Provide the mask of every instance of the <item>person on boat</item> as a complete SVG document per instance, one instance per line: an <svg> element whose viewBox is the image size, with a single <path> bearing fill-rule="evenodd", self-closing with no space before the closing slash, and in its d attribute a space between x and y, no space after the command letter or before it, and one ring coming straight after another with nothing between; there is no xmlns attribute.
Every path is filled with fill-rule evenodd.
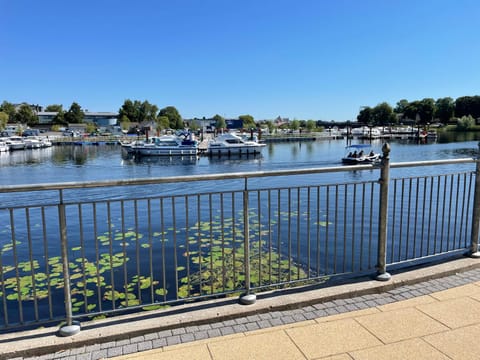
<svg viewBox="0 0 480 360"><path fill-rule="evenodd" d="M352 152L349 152L349 153L347 157L352 157L353 156Z"/></svg>
<svg viewBox="0 0 480 360"><path fill-rule="evenodd" d="M357 152L356 149L352 155L353 158L355 158L359 155L357 155Z"/></svg>
<svg viewBox="0 0 480 360"><path fill-rule="evenodd" d="M362 150L361 150L358 155L358 157L362 157L364 155L364 151Z"/></svg>
<svg viewBox="0 0 480 360"><path fill-rule="evenodd" d="M375 155L373 150L371 150L369 154L370 157L373 157Z"/></svg>

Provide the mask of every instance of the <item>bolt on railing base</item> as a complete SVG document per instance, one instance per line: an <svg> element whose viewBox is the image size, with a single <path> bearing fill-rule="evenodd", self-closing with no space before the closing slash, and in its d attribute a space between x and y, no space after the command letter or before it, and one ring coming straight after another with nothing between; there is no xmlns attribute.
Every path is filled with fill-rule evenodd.
<svg viewBox="0 0 480 360"><path fill-rule="evenodd" d="M480 251L476 251L478 252L469 253L469 257L474 258L480 258Z"/></svg>
<svg viewBox="0 0 480 360"><path fill-rule="evenodd" d="M391 275L387 272L383 272L385 273L377 273L376 277L374 278L378 281L389 281L391 279Z"/></svg>
<svg viewBox="0 0 480 360"><path fill-rule="evenodd" d="M66 337L72 336L80 332L81 328L80 324L78 321L74 321L71 325L64 325L61 327L60 328L58 332L59 336Z"/></svg>
<svg viewBox="0 0 480 360"><path fill-rule="evenodd" d="M255 303L256 301L256 295L254 294L249 293L247 294L242 294L239 299L240 303L244 305L250 305Z"/></svg>

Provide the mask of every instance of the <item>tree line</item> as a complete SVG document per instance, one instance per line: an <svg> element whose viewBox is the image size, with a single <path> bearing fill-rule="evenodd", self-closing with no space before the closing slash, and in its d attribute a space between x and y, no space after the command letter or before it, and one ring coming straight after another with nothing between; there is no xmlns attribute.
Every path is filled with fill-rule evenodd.
<svg viewBox="0 0 480 360"><path fill-rule="evenodd" d="M463 96L454 100L451 97L439 98L435 100L431 98L425 98L421 100L409 101L405 99L399 100L393 109L388 103L383 102L372 108L368 106L362 107L357 117L358 122L375 126L385 126L399 123L408 120L413 121L418 125L427 126L429 123L438 122L444 125L455 122L460 118L469 117L476 119L480 119L480 96Z"/></svg>
<svg viewBox="0 0 480 360"><path fill-rule="evenodd" d="M159 109L157 105L153 104L146 100L144 101L126 99L118 111L118 121L123 129L128 130L132 123L138 124L153 123L157 129L182 129L187 126L193 129L199 126L195 121L186 124L178 110L173 106L169 106ZM39 106L33 106L23 102L18 106L4 100L0 107L0 128L4 128L7 123L20 123L29 126L34 126L40 122L37 114L40 110ZM62 105L57 104L47 105L43 111L56 113L52 120L52 125L61 125L68 126L68 124L83 123L85 114L81 106L77 103L73 102L68 110L64 110ZM242 120L244 127L248 128L255 127L255 123L254 118L250 115L242 115L237 118ZM217 114L210 118L215 124L216 128L226 128L226 123L224 118ZM201 120L196 118L193 120Z"/></svg>

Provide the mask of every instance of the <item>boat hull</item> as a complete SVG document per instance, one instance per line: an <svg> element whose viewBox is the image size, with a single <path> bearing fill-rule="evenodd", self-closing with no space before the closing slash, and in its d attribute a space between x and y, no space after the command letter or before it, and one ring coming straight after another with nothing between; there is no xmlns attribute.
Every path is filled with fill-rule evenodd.
<svg viewBox="0 0 480 360"><path fill-rule="evenodd" d="M197 155L198 151L197 147L177 147L173 148L165 147L167 148L153 147L138 147L132 146L134 147L130 147L129 152L137 155L144 156L178 156Z"/></svg>
<svg viewBox="0 0 480 360"><path fill-rule="evenodd" d="M260 154L264 146L254 146L244 147L246 146L238 147L231 146L227 147L208 147L208 154L211 156L215 156L236 155L251 155Z"/></svg>

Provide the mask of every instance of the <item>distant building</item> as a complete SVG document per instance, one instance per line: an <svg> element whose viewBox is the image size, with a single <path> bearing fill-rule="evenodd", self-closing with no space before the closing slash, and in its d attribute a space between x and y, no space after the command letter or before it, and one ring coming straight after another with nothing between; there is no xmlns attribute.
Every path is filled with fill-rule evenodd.
<svg viewBox="0 0 480 360"><path fill-rule="evenodd" d="M100 127L112 126L117 124L118 113L110 112L90 112L86 111L88 112L84 112L84 117L83 121L86 123L93 123ZM37 115L39 119L39 124L51 124L54 118L57 114L57 112L48 112L38 111Z"/></svg>

